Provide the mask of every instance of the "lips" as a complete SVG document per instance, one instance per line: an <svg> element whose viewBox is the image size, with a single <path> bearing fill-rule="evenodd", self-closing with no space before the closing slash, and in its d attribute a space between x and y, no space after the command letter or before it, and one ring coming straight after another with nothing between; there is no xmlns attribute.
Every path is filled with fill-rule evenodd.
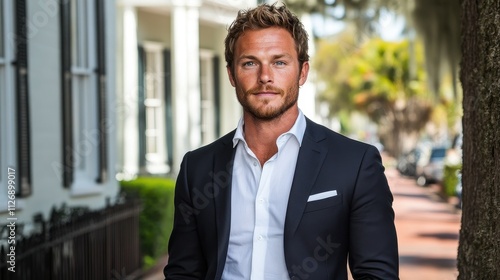
<svg viewBox="0 0 500 280"><path fill-rule="evenodd" d="M266 96L281 95L283 91L277 88L267 87L268 88L260 89L253 89L248 91L249 94L260 96Z"/></svg>
<svg viewBox="0 0 500 280"><path fill-rule="evenodd" d="M258 92L253 94L256 94L254 95L263 96L270 96L277 95L280 93L274 92Z"/></svg>

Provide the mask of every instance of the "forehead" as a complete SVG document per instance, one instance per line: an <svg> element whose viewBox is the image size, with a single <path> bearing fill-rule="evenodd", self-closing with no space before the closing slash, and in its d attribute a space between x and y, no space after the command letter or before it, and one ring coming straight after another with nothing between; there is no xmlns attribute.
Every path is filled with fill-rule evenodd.
<svg viewBox="0 0 500 280"><path fill-rule="evenodd" d="M247 30L237 39L235 46L235 54L237 57L243 54L245 54L257 52L257 53L278 52L288 53L291 55L296 55L295 43L293 38L288 30L278 27L270 27L270 28Z"/></svg>

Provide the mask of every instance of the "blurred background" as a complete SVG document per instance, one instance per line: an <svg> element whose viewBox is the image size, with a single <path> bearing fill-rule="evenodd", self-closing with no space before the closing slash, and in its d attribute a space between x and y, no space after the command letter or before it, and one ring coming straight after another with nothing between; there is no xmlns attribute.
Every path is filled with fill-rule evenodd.
<svg viewBox="0 0 500 280"><path fill-rule="evenodd" d="M43 279L131 279L153 277L165 263L168 239L172 227L174 181L185 152L209 143L235 128L242 113L226 74L223 43L227 28L239 10L273 0L60 0L0 0L0 279L32 279L36 275ZM402 279L423 279L414 273L425 268L439 274L429 274L426 279L452 279L456 277L455 261L460 215L462 120L462 91L457 77L460 58L460 7L458 1L444 0L288 0L283 2L299 16L310 35L311 72L307 83L300 89L299 106L307 117L345 135L375 145L382 153L395 199L396 222L400 238ZM424 225L430 232L413 232ZM444 223L449 227L436 229ZM14 265L17 272L8 271Z"/></svg>

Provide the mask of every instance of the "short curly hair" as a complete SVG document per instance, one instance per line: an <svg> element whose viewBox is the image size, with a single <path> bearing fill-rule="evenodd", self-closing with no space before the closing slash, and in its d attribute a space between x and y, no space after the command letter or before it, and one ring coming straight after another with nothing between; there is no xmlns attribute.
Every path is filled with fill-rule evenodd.
<svg viewBox="0 0 500 280"><path fill-rule="evenodd" d="M232 69L234 60L234 50L236 42L241 35L247 30L255 30L273 27L280 27L286 29L291 35L295 42L295 47L298 55L299 65L303 65L304 62L309 61L308 48L308 35L298 17L291 12L285 5L279 6L276 3L271 5L267 4L263 4L251 9L239 11L237 17L229 27L228 29L228 33L225 39L225 59L228 67Z"/></svg>

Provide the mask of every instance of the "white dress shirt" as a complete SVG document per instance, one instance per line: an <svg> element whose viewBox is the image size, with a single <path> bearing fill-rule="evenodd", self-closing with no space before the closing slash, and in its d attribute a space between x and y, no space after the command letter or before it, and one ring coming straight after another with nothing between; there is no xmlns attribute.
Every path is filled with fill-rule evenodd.
<svg viewBox="0 0 500 280"><path fill-rule="evenodd" d="M248 146L244 138L243 119L240 119L233 141L236 152L233 166L231 200L231 221L228 251L222 279L229 280L249 279L256 280L278 280L289 279L284 256L283 239L284 225L289 195L294 174L299 150L306 127L306 119L300 110L299 115L292 128L278 137L276 143L279 151L274 155L261 167L258 159Z"/></svg>

